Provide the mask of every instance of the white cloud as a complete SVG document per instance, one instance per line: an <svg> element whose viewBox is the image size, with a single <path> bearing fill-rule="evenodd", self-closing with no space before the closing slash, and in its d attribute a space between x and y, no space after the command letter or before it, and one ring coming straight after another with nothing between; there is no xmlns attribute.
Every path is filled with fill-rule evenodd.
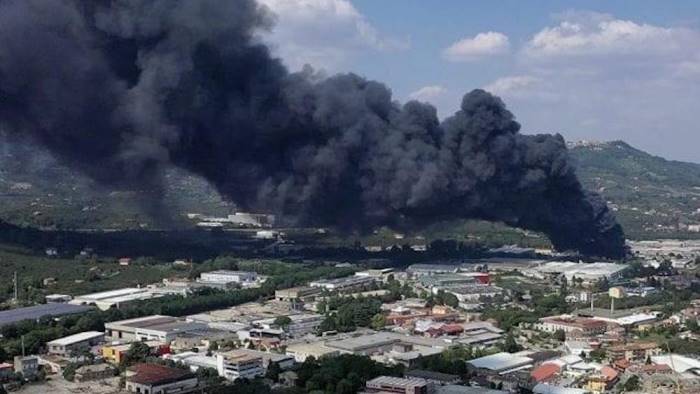
<svg viewBox="0 0 700 394"><path fill-rule="evenodd" d="M431 102L437 98L443 95L447 92L446 88L440 85L428 85L430 86L425 86L409 94L408 96L410 99L427 102Z"/></svg>
<svg viewBox="0 0 700 394"><path fill-rule="evenodd" d="M697 32L683 27L664 27L627 20L617 19L608 14L584 13L567 13L557 26L545 28L534 35L524 48L524 54L531 58L545 57L600 55L641 55L645 56L658 55L669 56L677 53L699 38Z"/></svg>
<svg viewBox="0 0 700 394"><path fill-rule="evenodd" d="M504 33L489 31L490 32L480 33L473 37L466 37L454 43L443 51L444 58L450 61L457 62L463 62L476 60L483 57L503 54L508 53L510 46L509 39Z"/></svg>
<svg viewBox="0 0 700 394"><path fill-rule="evenodd" d="M529 89L535 85L540 81L539 78L529 75L516 75L512 76L508 76L500 78L485 86L484 89L498 95L505 95Z"/></svg>
<svg viewBox="0 0 700 394"><path fill-rule="evenodd" d="M697 132L695 109L700 101L700 90L691 88L700 84L700 31L685 27L655 25L641 21L625 20L606 14L574 12L561 16L556 23L537 32L518 51L518 60L507 75L488 84L485 88L504 98L527 132L562 132L568 139L623 139L643 149L665 156L698 161L695 146L700 142Z"/></svg>
<svg viewBox="0 0 700 394"><path fill-rule="evenodd" d="M286 64L294 70L298 70L306 64L335 71L346 65L349 59L363 51L390 51L407 49L410 45L407 41L388 37L382 34L347 0L258 0L277 16L275 25L270 34L265 35L265 39L271 43L275 54L283 58Z"/></svg>

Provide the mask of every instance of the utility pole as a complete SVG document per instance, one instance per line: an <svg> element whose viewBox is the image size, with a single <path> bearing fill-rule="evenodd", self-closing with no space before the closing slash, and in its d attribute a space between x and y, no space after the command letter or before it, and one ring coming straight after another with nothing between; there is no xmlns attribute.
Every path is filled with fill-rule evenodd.
<svg viewBox="0 0 700 394"><path fill-rule="evenodd" d="M14 288L13 297L14 302L16 303L19 301L18 296L18 282L17 271L14 271L13 280L13 284Z"/></svg>

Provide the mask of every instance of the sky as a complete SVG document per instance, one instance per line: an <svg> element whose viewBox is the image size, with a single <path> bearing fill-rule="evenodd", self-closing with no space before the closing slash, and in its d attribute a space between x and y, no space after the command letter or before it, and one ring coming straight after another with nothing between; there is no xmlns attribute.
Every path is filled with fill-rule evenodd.
<svg viewBox="0 0 700 394"><path fill-rule="evenodd" d="M560 133L568 140L623 140L640 149L671 159L700 162L700 132L696 112L700 111L700 0L681 0L664 2L643 0L627 1L486 1L444 0L432 2L420 0L259 0L275 14L276 23L270 32L261 32L261 37L293 72L307 65L329 74L351 72L385 83L400 103L413 99L433 103L442 119L457 111L463 95L474 88L483 88L501 97L521 124L523 133Z"/></svg>

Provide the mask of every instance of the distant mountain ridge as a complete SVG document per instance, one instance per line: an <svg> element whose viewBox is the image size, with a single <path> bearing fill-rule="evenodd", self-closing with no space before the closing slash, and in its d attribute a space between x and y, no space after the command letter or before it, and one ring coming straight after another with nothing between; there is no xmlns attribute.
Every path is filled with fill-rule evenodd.
<svg viewBox="0 0 700 394"><path fill-rule="evenodd" d="M11 145L0 141L0 219L16 224L44 228L74 229L79 228L118 229L185 227L191 226L191 222L185 219L185 212L196 212L211 215L224 215L234 211L236 206L224 200L209 184L199 178L178 170L169 171L166 177L166 188L162 205L169 219L153 214L153 209L140 202L149 194L149 190L130 192L106 190L85 177L58 163L47 154L22 145ZM601 193L616 213L628 236L633 238L684 237L700 237L700 164L668 160L637 149L622 141L581 141L567 143L582 183L587 188Z"/></svg>
<svg viewBox="0 0 700 394"><path fill-rule="evenodd" d="M700 164L668 160L637 149L622 141L599 142L591 141L581 141L568 144L580 178L585 187L599 192L606 198L625 229L628 237L639 238L666 237L700 237L700 183Z"/></svg>

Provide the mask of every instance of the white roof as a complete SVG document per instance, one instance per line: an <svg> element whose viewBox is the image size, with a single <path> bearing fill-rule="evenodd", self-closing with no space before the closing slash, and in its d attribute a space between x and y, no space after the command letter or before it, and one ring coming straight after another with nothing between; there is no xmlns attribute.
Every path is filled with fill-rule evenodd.
<svg viewBox="0 0 700 394"><path fill-rule="evenodd" d="M700 369L700 361L692 358L676 354L665 354L667 355L652 356L651 359L654 363L659 364L665 364L672 368L675 372L680 373L684 373L689 370L694 369Z"/></svg>
<svg viewBox="0 0 700 394"><path fill-rule="evenodd" d="M589 392L584 389L574 388L570 388L558 386L550 385L541 383L536 385L533 389L533 393L538 394L584 394Z"/></svg>
<svg viewBox="0 0 700 394"><path fill-rule="evenodd" d="M76 296L74 301L78 301L78 299L97 300L107 299L141 293L147 292L149 290L145 288L123 288L123 289L101 292Z"/></svg>
<svg viewBox="0 0 700 394"><path fill-rule="evenodd" d="M504 352L500 352L495 354L471 360L469 362L473 367L499 371L514 368L534 362L532 358L526 357Z"/></svg>
<svg viewBox="0 0 700 394"><path fill-rule="evenodd" d="M104 332L92 331L88 331L61 338L48 342L48 345L65 346L97 338L104 336Z"/></svg>

